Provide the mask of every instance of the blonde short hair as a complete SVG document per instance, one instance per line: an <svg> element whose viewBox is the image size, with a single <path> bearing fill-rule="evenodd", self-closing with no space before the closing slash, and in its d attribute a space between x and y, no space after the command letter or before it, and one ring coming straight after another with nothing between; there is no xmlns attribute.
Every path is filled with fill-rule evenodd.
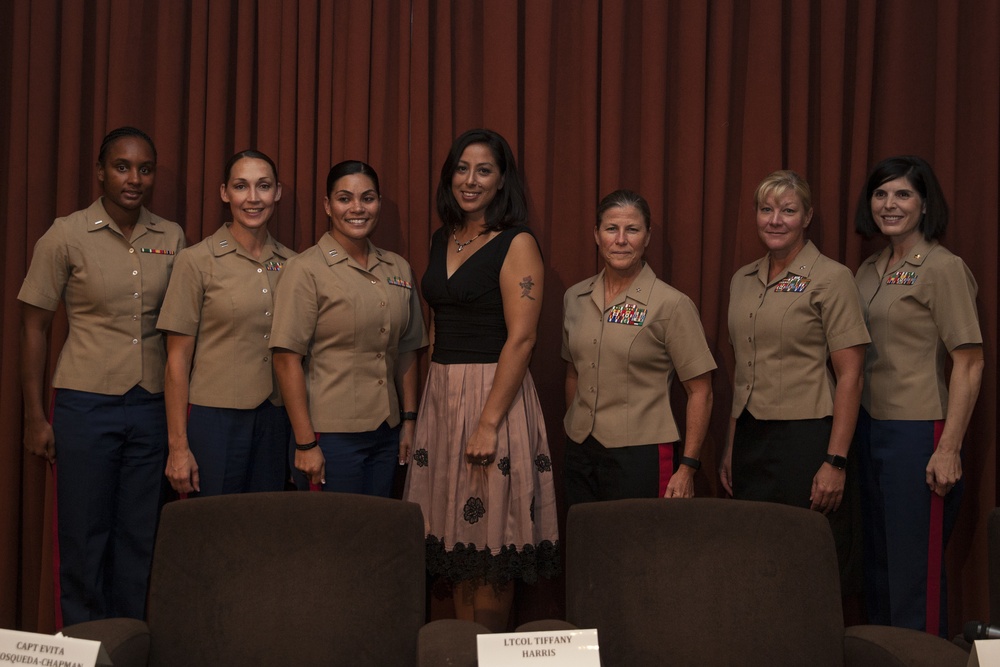
<svg viewBox="0 0 1000 667"><path fill-rule="evenodd" d="M799 175L795 172L790 170L779 170L773 172L763 179L755 190L753 203L755 211L761 202L769 197L782 194L790 190L797 195L805 211L812 210L811 191L809 184Z"/></svg>

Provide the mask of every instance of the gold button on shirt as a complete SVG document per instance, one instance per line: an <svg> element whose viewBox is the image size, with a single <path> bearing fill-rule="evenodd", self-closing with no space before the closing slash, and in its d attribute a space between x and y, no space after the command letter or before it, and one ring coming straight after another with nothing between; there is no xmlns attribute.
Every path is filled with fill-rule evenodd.
<svg viewBox="0 0 1000 667"><path fill-rule="evenodd" d="M99 199L88 208L56 220L36 244L32 261L18 296L19 301L54 312L64 300L70 325L68 335L58 359L53 380L53 387L120 396L138 384L151 393L163 392L165 357L163 337L156 328L156 320L177 253L186 245L183 231L176 223L160 218L142 207L130 241L125 239Z"/></svg>
<svg viewBox="0 0 1000 667"><path fill-rule="evenodd" d="M934 420L946 418L948 394L945 378L945 369L948 352L963 344L982 344L982 337L976 309L977 284L967 265L958 257L935 241L921 240L898 266L888 266L891 247L868 258L859 268L856 278L870 327L872 342L866 353L862 405L873 418L888 420Z"/></svg>
<svg viewBox="0 0 1000 667"><path fill-rule="evenodd" d="M289 261L276 296L270 346L289 350L306 357L306 376L310 416L316 432L362 432L374 430L384 421L395 427L399 422L399 399L395 379L398 355L425 347L429 342L410 265L397 254L368 245L368 268L363 270L327 232L316 245Z"/></svg>
<svg viewBox="0 0 1000 667"><path fill-rule="evenodd" d="M241 409L254 409L266 399L277 405L282 404L270 357L270 332L272 324L273 296L288 260L296 254L269 235L260 258L254 259L237 243L227 224L205 239L180 253L176 261L157 324L158 329L196 337L189 392L189 402L200 406Z"/></svg>
<svg viewBox="0 0 1000 667"><path fill-rule="evenodd" d="M769 260L766 256L739 269L732 279L728 315L730 339L735 355L734 393L731 416L737 419L745 407L759 420L789 420L822 418L833 414L834 378L827 364L830 352L870 342L863 316L860 297L849 269L821 254L810 240L790 263L787 273L768 282Z"/></svg>
<svg viewBox="0 0 1000 667"><path fill-rule="evenodd" d="M670 386L675 375L684 381L715 369L716 363L708 347L697 309L689 297L657 278L649 266L645 264L631 286L612 304L604 305L604 272L573 286L565 293L562 357L576 368L578 375L577 392L564 419L565 432L574 442L583 442L590 434L608 448L673 442L680 438L670 406Z"/></svg>

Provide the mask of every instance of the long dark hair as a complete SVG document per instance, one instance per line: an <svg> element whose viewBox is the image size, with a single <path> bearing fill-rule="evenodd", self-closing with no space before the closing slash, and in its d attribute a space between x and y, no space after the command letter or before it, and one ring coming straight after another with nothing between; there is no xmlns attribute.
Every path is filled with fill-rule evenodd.
<svg viewBox="0 0 1000 667"><path fill-rule="evenodd" d="M452 232L463 224L464 213L452 193L452 179L463 152L470 144L485 144L490 150L503 178L503 187L499 189L485 211L486 230L498 231L527 221L527 208L523 182L518 170L514 156L508 143L500 134L488 129L471 129L456 138L442 167L436 197L438 215L447 230Z"/></svg>

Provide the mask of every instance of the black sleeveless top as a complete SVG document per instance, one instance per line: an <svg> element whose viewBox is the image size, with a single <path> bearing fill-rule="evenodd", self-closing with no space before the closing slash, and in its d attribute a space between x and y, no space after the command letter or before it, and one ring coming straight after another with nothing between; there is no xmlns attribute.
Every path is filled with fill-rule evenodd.
<svg viewBox="0 0 1000 667"><path fill-rule="evenodd" d="M451 278L447 277L447 252L449 237L444 227L436 231L432 239L428 268L421 281L422 294L434 313L434 343L432 362L444 364L475 363L496 363L507 337L500 283L500 271L512 241L520 233L532 233L525 225L517 225L502 231L483 246L455 271Z"/></svg>

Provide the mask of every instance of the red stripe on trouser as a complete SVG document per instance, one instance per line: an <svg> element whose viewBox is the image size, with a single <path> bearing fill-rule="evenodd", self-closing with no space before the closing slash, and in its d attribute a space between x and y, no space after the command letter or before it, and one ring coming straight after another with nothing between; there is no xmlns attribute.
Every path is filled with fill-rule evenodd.
<svg viewBox="0 0 1000 667"><path fill-rule="evenodd" d="M57 466L54 462L51 467L53 482L52 488L53 494L52 510L53 578L54 606L54 618L56 631L62 629L63 623L61 608L60 564L58 529L58 506L57 475ZM48 422L51 426L53 420L55 396L57 389L53 389L49 410Z"/></svg>
<svg viewBox="0 0 1000 667"><path fill-rule="evenodd" d="M925 627L927 632L935 635L939 633L940 627L941 571L944 546L943 541L943 526L944 498L932 491L930 497L930 516L928 550L926 593L926 622ZM936 451L944 425L944 420L937 420L934 426L934 447Z"/></svg>
<svg viewBox="0 0 1000 667"><path fill-rule="evenodd" d="M659 461L659 497L663 498L673 473L673 459L674 443L662 443L658 445Z"/></svg>
<svg viewBox="0 0 1000 667"><path fill-rule="evenodd" d="M60 630L63 626L61 607L60 563L59 550L58 525L58 504L57 481L57 466L54 462L51 466L53 482L53 492L52 533L53 555L52 561L53 569L54 615L55 629Z"/></svg>

